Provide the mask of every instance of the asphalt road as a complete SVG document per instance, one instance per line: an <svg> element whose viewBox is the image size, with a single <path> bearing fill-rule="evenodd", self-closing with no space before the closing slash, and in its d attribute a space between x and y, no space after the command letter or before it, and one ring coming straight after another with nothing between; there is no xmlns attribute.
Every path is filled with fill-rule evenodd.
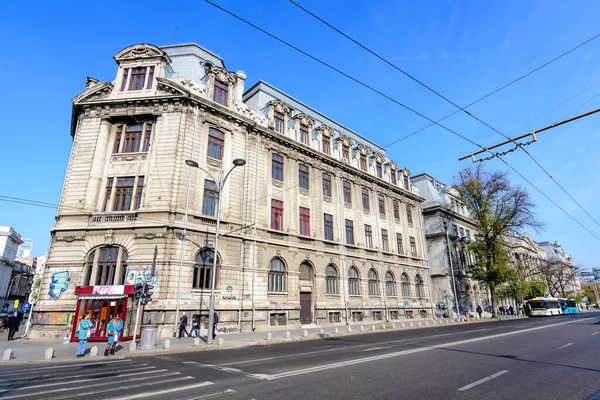
<svg viewBox="0 0 600 400"><path fill-rule="evenodd" d="M586 313L577 315L538 319L525 319L342 336L230 350L205 351L146 357L116 358L74 363L43 363L0 367L0 399L102 399L121 400L144 399L203 399L222 398L226 400L312 399L591 399L600 396L600 313Z"/></svg>

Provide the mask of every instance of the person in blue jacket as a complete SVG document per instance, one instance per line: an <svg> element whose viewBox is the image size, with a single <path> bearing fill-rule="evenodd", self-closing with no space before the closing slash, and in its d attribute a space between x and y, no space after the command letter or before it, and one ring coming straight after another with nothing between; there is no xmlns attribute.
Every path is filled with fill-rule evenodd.
<svg viewBox="0 0 600 400"><path fill-rule="evenodd" d="M84 312L83 317L79 323L77 332L76 333L78 340L79 344L77 350L77 357L84 357L87 342L89 337L90 331L94 324L90 320L90 315Z"/></svg>
<svg viewBox="0 0 600 400"><path fill-rule="evenodd" d="M107 328L108 342L103 356L108 356L109 354L114 355L115 349L118 343L119 338L121 337L121 333L123 329L123 322L121 319L120 314L117 314L114 319L111 320Z"/></svg>

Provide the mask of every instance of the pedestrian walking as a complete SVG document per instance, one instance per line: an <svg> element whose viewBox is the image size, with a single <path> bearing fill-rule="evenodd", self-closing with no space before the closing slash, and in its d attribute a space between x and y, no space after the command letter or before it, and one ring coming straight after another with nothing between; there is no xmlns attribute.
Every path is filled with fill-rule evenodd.
<svg viewBox="0 0 600 400"><path fill-rule="evenodd" d="M218 315L215 311L213 314L213 332L212 339L215 340L216 338L217 325L219 321Z"/></svg>
<svg viewBox="0 0 600 400"><path fill-rule="evenodd" d="M114 355L116 346L118 345L118 341L120 337L121 333L123 329L123 322L120 317L120 314L117 314L114 319L112 319L108 325L107 329L108 341L107 345L105 349L104 356L108 356L109 354Z"/></svg>
<svg viewBox="0 0 600 400"><path fill-rule="evenodd" d="M499 313L500 315L504 315L504 310L503 306L499 306Z"/></svg>
<svg viewBox="0 0 600 400"><path fill-rule="evenodd" d="M194 316L192 318L193 324L192 322L192 327L189 333L189 337L194 337L194 332L196 333L195 337L199 337L199 322L198 317Z"/></svg>
<svg viewBox="0 0 600 400"><path fill-rule="evenodd" d="M89 320L90 316L88 313L84 313L82 318L78 325L78 328L76 334L77 335L79 344L77 350L77 357L84 357L87 342L91 334L91 328L93 327L93 323Z"/></svg>
<svg viewBox="0 0 600 400"><path fill-rule="evenodd" d="M514 311L514 307L512 306L513 305L509 306L509 311L511 316L514 316L515 315Z"/></svg>
<svg viewBox="0 0 600 400"><path fill-rule="evenodd" d="M188 317L186 315L184 311L182 314L182 317L180 318L179 333L179 337L177 338L181 338L183 337L183 333L189 337L190 336L187 330Z"/></svg>
<svg viewBox="0 0 600 400"><path fill-rule="evenodd" d="M483 310L481 306L482 305L478 305L477 309L476 307L476 312L478 313L479 317L480 320L482 318L482 314Z"/></svg>
<svg viewBox="0 0 600 400"><path fill-rule="evenodd" d="M17 331L18 331L21 320L19 316L17 311L14 311L13 315L10 316L8 320L7 327L8 325L8 341L10 341L14 340L14 336Z"/></svg>

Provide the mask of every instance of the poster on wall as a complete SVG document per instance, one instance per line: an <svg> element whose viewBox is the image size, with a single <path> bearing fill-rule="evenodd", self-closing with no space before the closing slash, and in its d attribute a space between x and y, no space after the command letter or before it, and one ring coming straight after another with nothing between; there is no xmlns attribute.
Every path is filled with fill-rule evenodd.
<svg viewBox="0 0 600 400"><path fill-rule="evenodd" d="M125 281L125 284L130 285L134 285L138 283L149 283L153 285L157 286L159 285L158 278L158 274L156 269L153 277L152 274L152 266L128 266L127 269Z"/></svg>
<svg viewBox="0 0 600 400"><path fill-rule="evenodd" d="M54 300L58 300L62 295L68 288L69 275L69 271L60 271L62 272L57 272L52 275L48 293L50 299Z"/></svg>

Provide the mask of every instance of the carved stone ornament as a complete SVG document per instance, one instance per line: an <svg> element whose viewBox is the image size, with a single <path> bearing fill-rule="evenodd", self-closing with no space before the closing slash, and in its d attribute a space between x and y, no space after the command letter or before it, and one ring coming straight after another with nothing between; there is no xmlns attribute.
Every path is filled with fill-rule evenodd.
<svg viewBox="0 0 600 400"><path fill-rule="evenodd" d="M222 83L227 84L234 84L236 81L236 77L235 73L230 72L222 68L213 66L208 70L208 74L214 76L214 79Z"/></svg>
<svg viewBox="0 0 600 400"><path fill-rule="evenodd" d="M376 160L376 161L381 163L385 162L386 158L380 153L374 152L372 156L372 158Z"/></svg>
<svg viewBox="0 0 600 400"><path fill-rule="evenodd" d="M321 134L321 135L326 137L330 137L330 138L334 136L334 132L332 128L326 125L320 125L320 126L316 128L316 131Z"/></svg>
<svg viewBox="0 0 600 400"><path fill-rule="evenodd" d="M389 161L386 165L392 170L397 170L398 168L398 167L397 163L393 161Z"/></svg>
<svg viewBox="0 0 600 400"><path fill-rule="evenodd" d="M190 91L181 85L168 79L158 77L156 78L157 84L157 94L181 95L186 95L184 96L190 95Z"/></svg>
<svg viewBox="0 0 600 400"><path fill-rule="evenodd" d="M304 113L300 113L293 116L294 121L298 122L300 125L304 125L310 128L310 127L314 126L314 120L310 117Z"/></svg>
<svg viewBox="0 0 600 400"><path fill-rule="evenodd" d="M149 44L142 43L127 47L114 56L115 61L119 62L129 60L133 60L155 58L160 58L168 62L171 61L168 56L163 50L156 46Z"/></svg>
<svg viewBox="0 0 600 400"><path fill-rule="evenodd" d="M280 100L272 100L267 103L268 107L273 109L275 111L284 114L288 114L291 110L291 108Z"/></svg>
<svg viewBox="0 0 600 400"><path fill-rule="evenodd" d="M105 244L108 245L112 245L114 242L114 234L113 230L110 229L105 233L104 238L105 236Z"/></svg>
<svg viewBox="0 0 600 400"><path fill-rule="evenodd" d="M401 175L402 174L408 176L410 176L411 172L410 174L410 171L405 167L400 170Z"/></svg>
<svg viewBox="0 0 600 400"><path fill-rule="evenodd" d="M349 147L350 147L353 145L353 141L350 137L343 135L342 135L336 140Z"/></svg>
<svg viewBox="0 0 600 400"><path fill-rule="evenodd" d="M368 155L371 153L371 149L368 147L362 144L359 144L356 148L356 152L358 152L363 155Z"/></svg>
<svg viewBox="0 0 600 400"><path fill-rule="evenodd" d="M73 103L78 103L101 100L108 97L113 90L114 86L109 82L103 82L94 85L88 88L83 92L72 99Z"/></svg>
<svg viewBox="0 0 600 400"><path fill-rule="evenodd" d="M70 243L71 243L75 241L81 241L85 240L85 236L72 236L73 235L69 236L61 237L56 237L55 241L64 241Z"/></svg>

